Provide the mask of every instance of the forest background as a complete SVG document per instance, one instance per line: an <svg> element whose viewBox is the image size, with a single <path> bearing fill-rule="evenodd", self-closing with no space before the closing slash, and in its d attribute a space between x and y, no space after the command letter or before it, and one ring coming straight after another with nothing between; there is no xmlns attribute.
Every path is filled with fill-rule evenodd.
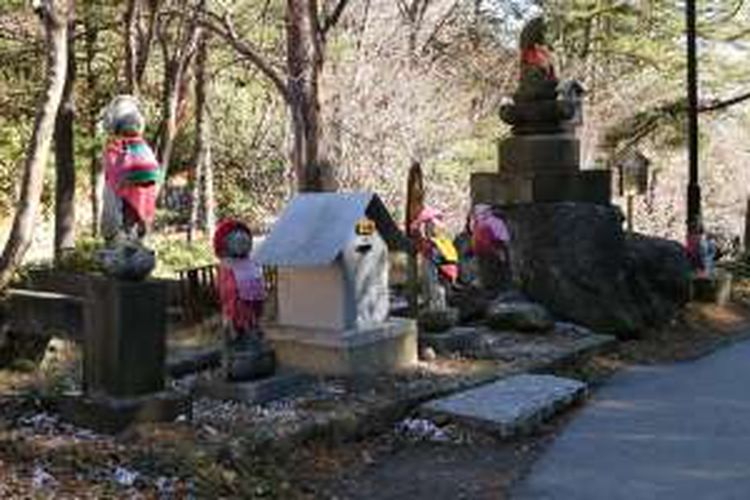
<svg viewBox="0 0 750 500"><path fill-rule="evenodd" d="M408 168L416 161L424 167L428 202L446 212L452 229L459 230L469 206L469 173L497 169L496 142L510 132L496 113L501 99L512 92L517 78L517 36L524 21L543 13L550 23L549 39L561 78L576 78L587 88L585 122L580 132L583 168L612 167L636 148L651 160L649 191L635 201L635 230L682 240L684 231L687 176L684 2L657 0L359 0L1 0L0 17L0 225L11 238L0 261L0 282L30 247L33 258L48 258L98 232L94 216L101 206L102 171L99 158L105 138L98 125L102 109L118 93L133 93L143 101L149 118L147 137L169 171L159 226L193 243L210 233L217 217L238 216L263 231L296 190L375 190L399 219L403 218ZM706 229L727 238L743 235L747 199L750 119L745 101L750 97L750 8L744 0L699 0L698 13L701 122L701 179ZM53 141L50 155L43 154L45 132Z"/></svg>

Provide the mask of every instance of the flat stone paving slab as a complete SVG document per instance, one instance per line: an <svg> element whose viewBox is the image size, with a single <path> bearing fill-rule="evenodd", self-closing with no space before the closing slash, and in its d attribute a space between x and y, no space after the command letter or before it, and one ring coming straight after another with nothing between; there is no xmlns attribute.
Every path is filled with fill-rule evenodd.
<svg viewBox="0 0 750 500"><path fill-rule="evenodd" d="M424 413L445 416L470 424L486 428L504 437L530 431L544 420L585 395L587 387L585 383L576 380L547 375L530 375L524 374L515 376L446 397L425 403L421 408Z"/></svg>

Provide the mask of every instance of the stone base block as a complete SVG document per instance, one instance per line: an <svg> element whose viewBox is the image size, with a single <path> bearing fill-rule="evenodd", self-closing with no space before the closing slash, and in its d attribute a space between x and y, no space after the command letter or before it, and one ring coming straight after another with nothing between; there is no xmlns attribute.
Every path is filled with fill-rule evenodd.
<svg viewBox="0 0 750 500"><path fill-rule="evenodd" d="M515 136L499 141L498 148L499 170L501 174L512 173L540 174L545 173L563 173L574 174L579 171L580 157L580 141L572 134L542 134L538 135L529 135Z"/></svg>
<svg viewBox="0 0 750 500"><path fill-rule="evenodd" d="M547 96L541 96L535 91L532 96L516 92L514 98L516 102L510 105L500 106L500 116L502 120L513 126L513 131L515 135L558 133L570 128L569 120L573 118L576 112L575 105L570 101L558 100L554 98L556 91L549 87Z"/></svg>
<svg viewBox="0 0 750 500"><path fill-rule="evenodd" d="M133 424L161 422L172 422L181 415L190 416L192 411L191 398L167 390L159 393L131 398L117 398L109 396L88 396L75 394L63 396L55 402L55 406L64 419L78 426L90 429L97 432L114 434L123 431Z"/></svg>
<svg viewBox="0 0 750 500"><path fill-rule="evenodd" d="M413 320L393 318L382 324L368 328L341 331L294 327L275 325L267 327L265 333L275 352L278 366L282 369L320 375L354 375L398 372L414 366L417 361L417 326Z"/></svg>
<svg viewBox="0 0 750 500"><path fill-rule="evenodd" d="M691 283L691 299L698 302L713 303L721 306L725 305L731 300L732 282L732 274L723 270L719 270L712 276L698 276L694 277Z"/></svg>
<svg viewBox="0 0 750 500"><path fill-rule="evenodd" d="M166 329L167 315L166 288L164 283L151 280L139 282L121 281L105 277L90 276L87 281L87 300L91 305L85 309L86 332L84 342L84 389L87 394L107 394L124 400L161 392L164 388L164 380L166 349Z"/></svg>
<svg viewBox="0 0 750 500"><path fill-rule="evenodd" d="M420 312L417 319L419 330L422 332L443 332L457 325L459 321L459 313L458 308L448 307L443 309L425 309Z"/></svg>
<svg viewBox="0 0 750 500"><path fill-rule="evenodd" d="M611 200L611 172L607 170L591 170L570 174L552 174L520 175L481 173L476 173L471 175L471 195L473 204L482 203L501 205L528 203L581 202L603 204L609 204Z"/></svg>
<svg viewBox="0 0 750 500"><path fill-rule="evenodd" d="M199 382L194 389L197 395L218 399L239 401L251 404L263 404L275 400L300 394L308 389L311 377L296 373L286 373L246 382L240 382L236 383L223 380L205 381Z"/></svg>
<svg viewBox="0 0 750 500"><path fill-rule="evenodd" d="M426 347L430 347L439 355L449 355L455 352L468 352L473 350L476 346L479 340L479 336L476 328L472 327L455 327L445 332L425 334L419 336L419 342L420 348Z"/></svg>

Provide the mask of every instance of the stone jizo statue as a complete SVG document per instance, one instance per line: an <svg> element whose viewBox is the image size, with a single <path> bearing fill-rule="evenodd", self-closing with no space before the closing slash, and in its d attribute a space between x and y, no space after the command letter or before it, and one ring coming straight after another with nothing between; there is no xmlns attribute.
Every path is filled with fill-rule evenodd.
<svg viewBox="0 0 750 500"><path fill-rule="evenodd" d="M554 100L557 96L558 79L554 67L551 49L546 41L546 25L542 17L537 17L528 22L523 29L520 36L520 77L519 86L514 96L516 102L547 100Z"/></svg>
<svg viewBox="0 0 750 500"><path fill-rule="evenodd" d="M107 248L101 252L100 259L106 272L120 279L139 280L148 276L155 266L154 252L142 245L142 240L149 231L155 215L158 186L162 178L161 168L151 148L143 137L145 118L135 97L121 94L113 100L103 113L102 125L108 136L103 156L105 175L105 188L100 226Z"/></svg>
<svg viewBox="0 0 750 500"><path fill-rule="evenodd" d="M104 153L105 184L104 203L101 225L103 236L109 241L117 238L140 239L145 236L154 220L158 190L158 185L162 178L162 171L153 151L144 138L145 118L135 97L127 95L122 95L115 98L105 110L102 123L108 135L108 140Z"/></svg>
<svg viewBox="0 0 750 500"><path fill-rule="evenodd" d="M546 25L542 17L531 19L524 27L521 33L519 43L519 84L511 99L500 105L500 117L507 123L513 126L516 135L563 132L581 122L581 98L583 94L583 87L577 82L568 82L560 83L555 70L551 49L546 40Z"/></svg>
<svg viewBox="0 0 750 500"><path fill-rule="evenodd" d="M217 227L213 241L215 254L220 260L218 276L218 288L221 305L225 343L224 367L227 378L235 381L252 379L271 374L275 364L273 353L262 340L260 321L266 296L262 267L250 256L253 244L252 232L244 223L234 220L224 220Z"/></svg>
<svg viewBox="0 0 750 500"><path fill-rule="evenodd" d="M440 211L426 206L411 224L411 233L416 235L418 250L422 257L422 289L429 309L438 310L446 309L448 291L455 283L458 276L458 254L452 241L443 234L443 216Z"/></svg>

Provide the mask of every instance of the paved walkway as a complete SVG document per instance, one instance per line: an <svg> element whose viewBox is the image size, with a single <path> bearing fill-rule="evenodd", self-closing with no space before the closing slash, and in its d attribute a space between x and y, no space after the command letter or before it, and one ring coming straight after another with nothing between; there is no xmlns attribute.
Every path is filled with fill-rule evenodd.
<svg viewBox="0 0 750 500"><path fill-rule="evenodd" d="M652 367L636 367L615 376L578 415L534 466L525 481L516 488L512 498L520 499L602 500L679 499L721 500L728 499L750 499L750 341L746 341L694 362Z"/></svg>

